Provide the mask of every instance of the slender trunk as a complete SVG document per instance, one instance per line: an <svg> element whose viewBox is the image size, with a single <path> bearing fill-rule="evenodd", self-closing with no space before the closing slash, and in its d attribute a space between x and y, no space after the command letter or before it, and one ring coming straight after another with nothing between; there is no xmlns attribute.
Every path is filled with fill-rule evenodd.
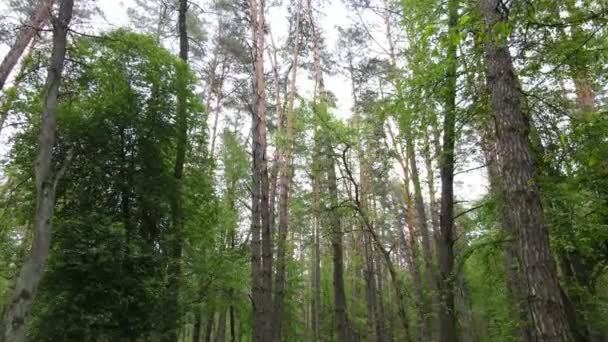
<svg viewBox="0 0 608 342"><path fill-rule="evenodd" d="M450 42L448 46L447 56L446 95L445 114L443 122L443 143L440 164L440 171L442 184L441 195L440 230L439 239L437 240L439 261L441 306L439 313L439 341L444 342L457 341L456 322L454 299L454 277L453 273L454 255L453 249L454 237L454 194L453 189L454 167L455 126L456 106L456 79L457 63L456 59L457 43L453 43L454 37L457 33L458 9L458 0L448 0L448 33Z"/></svg>
<svg viewBox="0 0 608 342"><path fill-rule="evenodd" d="M213 328L214 322L214 314L212 311L208 319L207 320L205 330L205 342L211 342Z"/></svg>
<svg viewBox="0 0 608 342"><path fill-rule="evenodd" d="M279 125L280 135L284 140L279 152L279 219L277 251L277 269L275 282L274 327L274 342L280 342L282 334L282 322L286 281L286 243L288 231L289 215L289 198L292 175L293 133L293 107L296 89L296 81L298 65L300 27L299 22L299 8L296 17L296 30L295 34L296 40L292 58L292 64L290 86L290 92L288 97L286 110L281 112L281 121ZM278 67L275 67L275 73L277 92L277 111L280 107L279 94L279 88ZM275 47L274 52L275 65L277 64L276 49Z"/></svg>
<svg viewBox="0 0 608 342"><path fill-rule="evenodd" d="M225 342L226 340L226 326L227 314L226 309L222 309L222 310L219 317L218 324L215 341L218 342Z"/></svg>
<svg viewBox="0 0 608 342"><path fill-rule="evenodd" d="M335 171L333 147L326 137L324 145L325 149L325 170L327 174L327 182L330 206L330 217L329 221L332 231L332 236L331 240L333 256L334 301L335 326L337 330L338 342L344 342L351 341L351 337L347 313L347 307L345 294L344 277L343 252L343 233L341 227L341 218L338 209L338 197L337 180Z"/></svg>
<svg viewBox="0 0 608 342"><path fill-rule="evenodd" d="M192 334L192 342L200 342L201 325L202 325L201 313L199 309L196 309L195 314L193 327Z"/></svg>
<svg viewBox="0 0 608 342"><path fill-rule="evenodd" d="M267 158L267 129L266 100L264 70L264 46L265 38L264 1L251 0L249 9L252 29L253 40L254 68L253 87L255 94L255 111L253 115L252 133L253 157L252 230L252 290L254 323L253 330L253 339L257 342L272 341L272 238L269 203L269 180Z"/></svg>
<svg viewBox="0 0 608 342"><path fill-rule="evenodd" d="M45 102L39 138L39 147L35 165L36 207L34 215L33 240L29 257L24 263L17 278L15 286L5 309L2 324L0 328L0 342L21 342L26 340L26 326L32 304L48 258L51 240L52 222L57 183L67 164L57 172L53 171L52 152L56 137L57 101L65 57L68 26L72 16L73 0L62 0L58 17L53 20L53 47L46 82Z"/></svg>
<svg viewBox="0 0 608 342"><path fill-rule="evenodd" d="M320 234L321 223L320 210L320 196L321 174L321 166L319 160L321 157L319 135L318 129L315 133L315 137L312 167L312 200L313 222L313 270L312 274L313 290L312 321L312 328L314 341L323 341L321 314L321 275Z"/></svg>
<svg viewBox="0 0 608 342"><path fill-rule="evenodd" d="M383 268L378 258L378 254L374 252L375 258L374 258L376 265L375 279L371 279L376 282L376 292L373 294L376 298L375 326L376 332L376 338L377 342L392 341L391 332L393 330L386 330L386 319L384 303L384 299L383 272Z"/></svg>
<svg viewBox="0 0 608 342"><path fill-rule="evenodd" d="M416 220L414 207L410 192L409 167L406 161L402 161L402 166L404 174L403 188L404 194L404 199L406 214L406 221L405 225L408 229L409 237L407 240L402 228L399 229L405 254L409 262L416 299L418 334L418 341L430 341L429 335L430 329L428 322L425 318L424 301L424 296L422 283L418 261L418 247L415 229Z"/></svg>
<svg viewBox="0 0 608 342"><path fill-rule="evenodd" d="M230 318L230 328L231 342L235 342L237 341L236 330L236 313L234 308L235 307L231 305L229 308Z"/></svg>
<svg viewBox="0 0 608 342"><path fill-rule="evenodd" d="M433 337L432 330L438 330L438 322L437 312L440 302L437 286L436 270L434 262L433 251L431 245L431 238L428 225L426 212L423 198L415 152L415 144L412 138L408 138L406 142L406 149L410 165L412 183L414 188L414 199L417 216L416 222L422 239L422 251L424 260L426 281L430 294L432 307L431 307L429 327L433 327L436 329L430 329L429 334L429 339Z"/></svg>
<svg viewBox="0 0 608 342"><path fill-rule="evenodd" d="M525 279L527 299L533 328L534 341L573 341L573 335L567 316L559 285L555 263L551 255L547 228L545 224L540 195L534 183L536 173L529 136L528 119L521 109L519 87L509 49L504 39L497 38L494 33L495 25L506 22L506 14L502 12L498 0L479 0L479 8L486 26L485 60L488 83L495 116L497 139L497 146L503 190L505 222L510 223L516 233L517 251L520 258Z"/></svg>
<svg viewBox="0 0 608 342"><path fill-rule="evenodd" d="M179 284L181 277L181 261L183 238L182 180L186 155L187 139L187 99L185 98L187 71L186 65L182 65L180 69L179 93L177 100L177 115L176 119L177 137L176 156L174 173L175 189L171 205L172 217L172 230L169 234L169 261L167 285L167 303L163 311L166 315L165 324L165 331L166 341L177 342L181 315L179 305ZM179 56L184 64L188 64L188 40L186 18L188 5L186 0L180 0L178 14Z"/></svg>
<svg viewBox="0 0 608 342"><path fill-rule="evenodd" d="M54 0L42 0L29 19L29 22L22 27L17 34L15 41L0 65L0 91L2 90L11 72L17 63L32 39L39 30L41 30L51 13Z"/></svg>

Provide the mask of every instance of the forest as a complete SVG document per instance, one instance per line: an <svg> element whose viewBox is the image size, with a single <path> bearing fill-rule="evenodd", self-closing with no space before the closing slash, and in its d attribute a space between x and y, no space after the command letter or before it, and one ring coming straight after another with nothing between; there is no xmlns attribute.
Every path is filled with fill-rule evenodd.
<svg viewBox="0 0 608 342"><path fill-rule="evenodd" d="M608 342L608 1L597 0L0 0L0 342L52 341L209 342L364 342Z"/></svg>

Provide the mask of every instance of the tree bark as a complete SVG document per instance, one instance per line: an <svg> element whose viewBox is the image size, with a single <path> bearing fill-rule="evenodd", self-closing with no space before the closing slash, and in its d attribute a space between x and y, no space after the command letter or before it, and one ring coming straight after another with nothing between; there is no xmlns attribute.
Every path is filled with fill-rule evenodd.
<svg viewBox="0 0 608 342"><path fill-rule="evenodd" d="M343 234L341 227L341 219L338 211L338 196L337 181L333 156L334 154L331 142L326 138L324 143L325 151L325 171L327 174L327 182L330 206L330 214L329 223L332 230L332 236L331 240L333 256L334 303L335 324L337 330L338 342L350 342L351 338L349 324L347 314L347 308L344 283L343 246L342 242Z"/></svg>
<svg viewBox="0 0 608 342"><path fill-rule="evenodd" d="M441 307L439 311L439 341L444 342L457 341L456 320L454 298L454 277L453 273L454 255L453 249L454 239L454 192L453 188L454 170L454 152L456 136L455 128L456 116L456 97L457 45L453 37L458 34L458 0L448 0L448 35L446 87L445 92L445 114L443 122L443 143L440 161L440 172L442 185L441 192L440 231L437 250L439 263Z"/></svg>
<svg viewBox="0 0 608 342"><path fill-rule="evenodd" d="M287 107L285 111L281 111L281 117L279 126L279 130L283 145L276 148L280 149L279 158L279 220L277 250L277 266L275 283L274 322L274 342L280 342L282 335L282 322L286 282L286 243L288 231L289 217L289 199L292 175L293 133L293 113L294 101L296 90L296 81L298 65L300 29L299 21L299 8L296 17L295 45L292 57L292 64L290 86L290 91L287 101ZM277 92L277 110L280 110L279 91L279 85L278 68L275 67L275 73ZM277 64L276 49L275 50L275 65Z"/></svg>
<svg viewBox="0 0 608 342"><path fill-rule="evenodd" d="M15 286L5 309L2 324L0 328L0 342L21 342L26 340L26 326L32 304L48 258L50 247L56 188L57 182L65 170L66 164L57 172L53 171L53 160L52 153L56 138L56 128L57 102L64 64L66 50L68 26L72 18L73 0L62 0L57 18L53 18L53 47L46 82L44 109L41 119L41 129L39 134L38 153L35 164L36 207L34 215L33 240L30 255L23 265L17 278Z"/></svg>
<svg viewBox="0 0 608 342"><path fill-rule="evenodd" d="M253 114L252 133L253 156L252 233L251 247L252 251L252 290L254 323L253 328L253 340L257 342L266 342L271 341L273 336L272 329L272 236L270 219L269 196L269 181L267 157L267 124L264 70L264 50L265 34L264 1L250 0L249 10L252 32L254 63L253 89L255 94L255 109Z"/></svg>
<svg viewBox="0 0 608 342"><path fill-rule="evenodd" d="M188 55L189 48L186 19L188 7L188 0L179 0L178 16L179 58L184 62L179 71L181 79L178 86L176 123L177 134L176 155L174 170L175 188L171 204L172 224L172 230L169 234L169 261L167 281L167 301L164 312L166 316L164 336L168 342L177 342L181 316L179 304L179 284L181 277L181 261L183 245L183 208L182 182L187 146L187 110L186 87Z"/></svg>
<svg viewBox="0 0 608 342"><path fill-rule="evenodd" d="M12 46L0 65L0 91L2 90L11 72L19 60L25 50L36 33L41 30L47 20L51 14L54 0L42 0L39 4L38 8L34 11L29 19L29 22L20 29Z"/></svg>
<svg viewBox="0 0 608 342"><path fill-rule="evenodd" d="M569 324L558 281L555 263L551 255L547 228L545 224L540 195L534 182L536 174L530 140L528 119L521 108L519 86L509 49L505 39L501 39L494 34L494 28L497 24L506 22L506 16L498 0L479 0L478 4L484 22L487 39L484 47L487 79L495 116L498 154L505 204L504 212L506 219L516 233L517 249L525 279L527 303L531 316L534 341L573 341L573 333Z"/></svg>

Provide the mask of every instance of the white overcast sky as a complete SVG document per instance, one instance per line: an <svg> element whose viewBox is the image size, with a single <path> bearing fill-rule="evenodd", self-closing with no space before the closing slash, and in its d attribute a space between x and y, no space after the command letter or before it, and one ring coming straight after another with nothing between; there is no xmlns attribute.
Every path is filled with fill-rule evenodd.
<svg viewBox="0 0 608 342"><path fill-rule="evenodd" d="M360 19L349 11L340 0L327 0L322 9L324 13L319 17L327 48L331 52L335 52L338 35L337 27L348 27L350 22ZM97 7L103 12L103 17L97 16L87 22L88 26L98 32L114 28L129 26L129 20L126 9L134 5L133 0L96 0ZM456 174L456 193L459 200L472 201L480 198L487 190L487 177L484 168L472 172ZM336 116L343 119L350 116L353 103L351 95L351 89L350 80L342 72L335 75L326 76L326 86L337 98ZM288 30L287 13L283 5L269 8L267 15L276 44L281 45L285 41ZM372 47L365 53L382 53L386 48L385 39L381 21L373 14L364 14L363 19L374 36ZM312 96L312 83L309 76L305 77L301 74L298 79L298 86L302 94ZM0 142L0 151L3 156L6 152L7 132L3 130ZM0 14L7 15L7 0L0 0ZM5 56L7 45L0 41L0 56ZM476 164L465 165L465 168L474 168ZM194 0L200 2L205 0Z"/></svg>

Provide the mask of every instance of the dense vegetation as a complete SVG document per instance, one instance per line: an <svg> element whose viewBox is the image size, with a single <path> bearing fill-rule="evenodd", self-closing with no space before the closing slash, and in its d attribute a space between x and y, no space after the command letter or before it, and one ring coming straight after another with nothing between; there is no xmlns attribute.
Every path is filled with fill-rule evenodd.
<svg viewBox="0 0 608 342"><path fill-rule="evenodd" d="M375 341L608 341L608 88L608 6L602 1L399 0L289 1L268 4L261 0L238 1L134 0L125 2L131 22L120 28L97 28L104 6L122 11L121 6L83 0L5 1L0 32L6 53L0 67L0 133L3 141L0 192L0 341ZM349 23L334 27L330 8L345 11Z"/></svg>

